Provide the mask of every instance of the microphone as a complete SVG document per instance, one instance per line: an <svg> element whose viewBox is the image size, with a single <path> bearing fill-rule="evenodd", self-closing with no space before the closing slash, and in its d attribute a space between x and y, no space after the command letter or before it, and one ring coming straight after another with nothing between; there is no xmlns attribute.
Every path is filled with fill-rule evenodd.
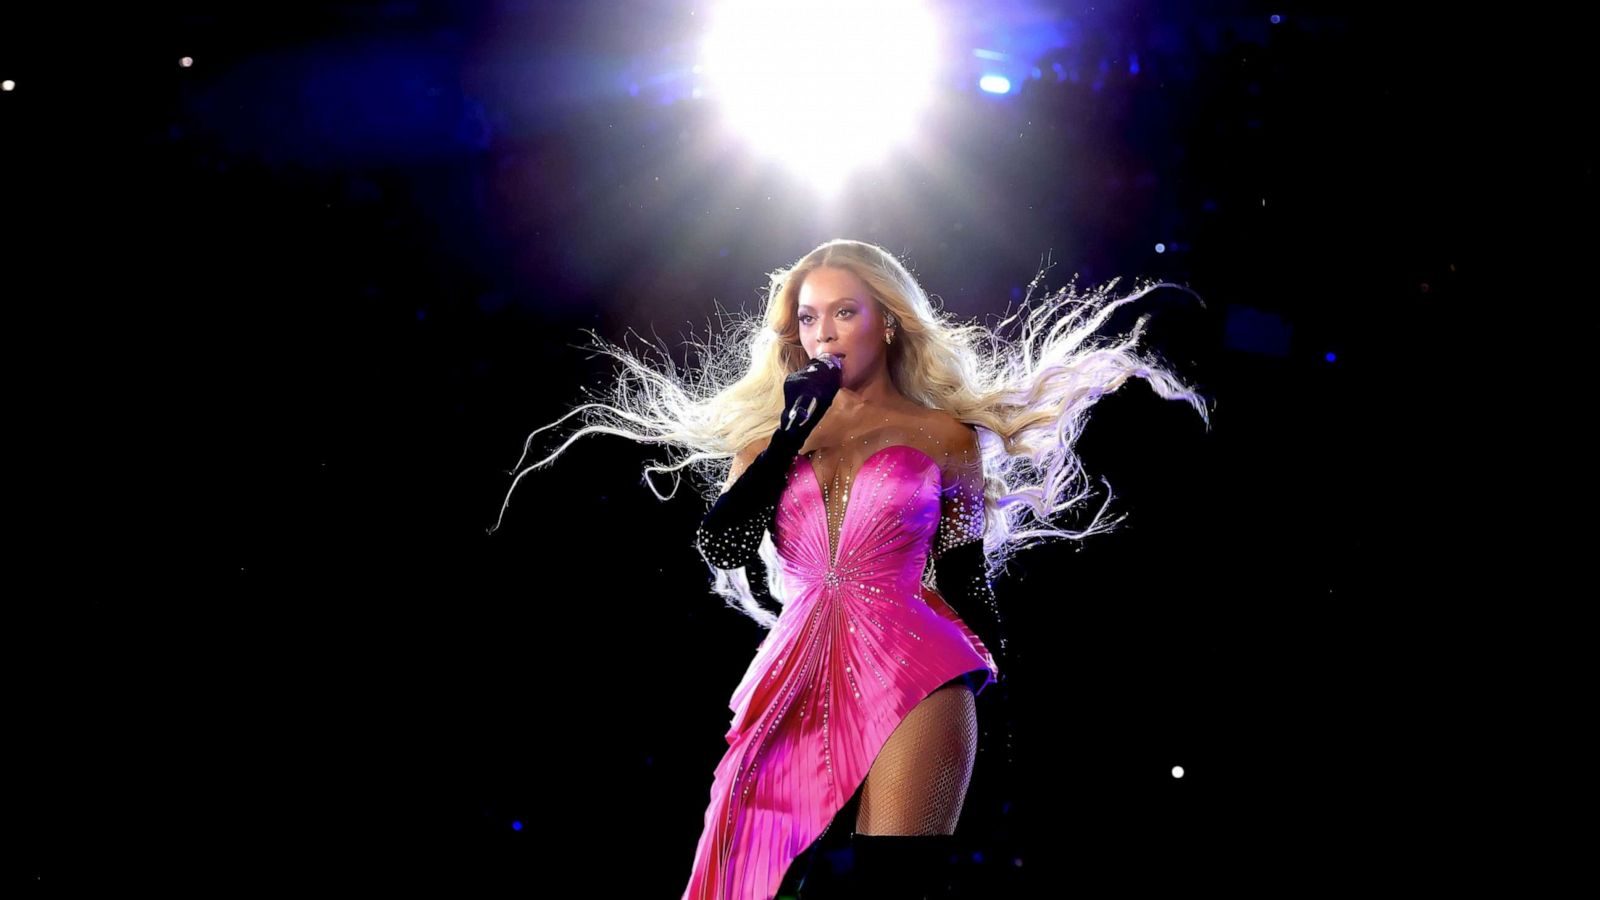
<svg viewBox="0 0 1600 900"><path fill-rule="evenodd" d="M801 398L792 409L788 411L784 428L791 431L798 424L803 425L810 420L819 404L815 396ZM842 370L842 362L833 353L826 351L821 351L812 361L820 361L836 370Z"/></svg>

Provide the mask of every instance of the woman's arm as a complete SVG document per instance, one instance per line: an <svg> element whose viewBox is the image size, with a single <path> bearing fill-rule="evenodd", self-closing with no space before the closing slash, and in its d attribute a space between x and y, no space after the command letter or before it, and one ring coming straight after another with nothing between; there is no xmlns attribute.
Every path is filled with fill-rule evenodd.
<svg viewBox="0 0 1600 900"><path fill-rule="evenodd" d="M963 424L950 446L953 462L942 471L940 520L930 551L936 592L978 636L989 649L1003 649L1004 635L997 604L988 575L983 539L985 530L985 478L976 429Z"/></svg>
<svg viewBox="0 0 1600 900"><path fill-rule="evenodd" d="M816 359L784 379L784 412L780 417L778 427L748 465L736 474L730 471L730 482L703 519L697 531L697 547L711 566L726 569L743 567L748 560L759 557L758 552L764 533L775 526L775 514L793 461L808 436L829 409L840 384L840 368L831 358Z"/></svg>
<svg viewBox="0 0 1600 900"><path fill-rule="evenodd" d="M774 526L777 505L786 484L787 475L800 444L793 439L777 440L775 435L751 444L736 455L727 484L697 529L696 544L707 563L717 568L730 569L744 567L751 559L758 559L762 536Z"/></svg>
<svg viewBox="0 0 1600 900"><path fill-rule="evenodd" d="M987 562L981 541L972 541L949 549L935 562L934 581L937 594L978 636L986 646L997 651L1004 651L1004 633L997 602L987 571Z"/></svg>
<svg viewBox="0 0 1600 900"><path fill-rule="evenodd" d="M770 441L770 437L759 439L750 443L736 454L731 464L729 475L721 490L724 493L734 484L760 452L767 447Z"/></svg>

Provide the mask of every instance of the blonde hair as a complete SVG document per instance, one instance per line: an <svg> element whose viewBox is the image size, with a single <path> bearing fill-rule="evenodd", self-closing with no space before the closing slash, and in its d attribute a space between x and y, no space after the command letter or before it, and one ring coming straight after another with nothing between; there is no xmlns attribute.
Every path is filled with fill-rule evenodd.
<svg viewBox="0 0 1600 900"><path fill-rule="evenodd" d="M646 466L644 480L660 500L650 475L697 469L704 479L708 507L728 475L732 455L778 428L785 378L810 360L801 342L797 307L800 287L813 270L826 267L851 271L869 287L872 301L896 323L895 340L887 347L890 379L904 397L977 427L985 477L984 548L991 572L1002 567L1013 551L1053 538L1081 539L1113 529L1125 516L1101 522L1110 494L1085 529L1071 532L1054 523L1088 496L1086 474L1073 448L1095 401L1137 376L1161 397L1190 403L1211 428L1205 400L1136 347L1150 314L1141 315L1128 335L1111 341L1096 334L1113 311L1161 287L1175 287L1204 300L1181 284L1149 282L1121 300L1108 299L1120 277L1080 297L1072 284L1046 296L1034 310L1027 308L1048 267L1034 278L1018 311L1009 313L995 328L958 322L934 306L909 270L891 253L874 244L838 238L821 244L790 266L770 272L763 316L734 315L719 343L715 332L704 346L701 366L679 377L669 356L661 371L591 333L599 350L622 362L608 401L586 403L529 435L517 465L527 458L534 436L582 412L586 424L546 457L517 473L501 509L501 520L521 477L549 464L584 433L603 432L668 446L678 453L666 463ZM778 618L756 600L742 574L714 568L713 590L730 605L769 629ZM769 593L781 604L786 602L770 535L760 548Z"/></svg>

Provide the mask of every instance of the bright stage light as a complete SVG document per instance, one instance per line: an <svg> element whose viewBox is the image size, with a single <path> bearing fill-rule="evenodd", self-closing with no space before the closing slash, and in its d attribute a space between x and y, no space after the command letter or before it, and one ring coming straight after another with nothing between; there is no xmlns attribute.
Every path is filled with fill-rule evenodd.
<svg viewBox="0 0 1600 900"><path fill-rule="evenodd" d="M1011 83L1009 79L1000 75L989 74L981 77L979 81L979 88L986 92L996 94L1007 94L1011 88Z"/></svg>
<svg viewBox="0 0 1600 900"><path fill-rule="evenodd" d="M721 105L729 127L745 137L758 152L777 157L825 193L837 190L851 169L882 159L891 149L909 139L932 97L934 73L941 54L939 33L930 13L916 0L808 0L728 0L713 10L711 27L702 45L701 70L708 80L708 95Z"/></svg>

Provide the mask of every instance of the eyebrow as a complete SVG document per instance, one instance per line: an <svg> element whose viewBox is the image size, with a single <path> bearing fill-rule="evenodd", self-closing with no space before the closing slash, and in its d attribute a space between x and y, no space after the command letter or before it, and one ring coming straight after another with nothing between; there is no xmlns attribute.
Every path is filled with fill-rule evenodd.
<svg viewBox="0 0 1600 900"><path fill-rule="evenodd" d="M853 297L843 297L833 302L836 304L847 302L861 303L862 302ZM801 303L803 304L799 304L799 309L815 309L809 304Z"/></svg>

